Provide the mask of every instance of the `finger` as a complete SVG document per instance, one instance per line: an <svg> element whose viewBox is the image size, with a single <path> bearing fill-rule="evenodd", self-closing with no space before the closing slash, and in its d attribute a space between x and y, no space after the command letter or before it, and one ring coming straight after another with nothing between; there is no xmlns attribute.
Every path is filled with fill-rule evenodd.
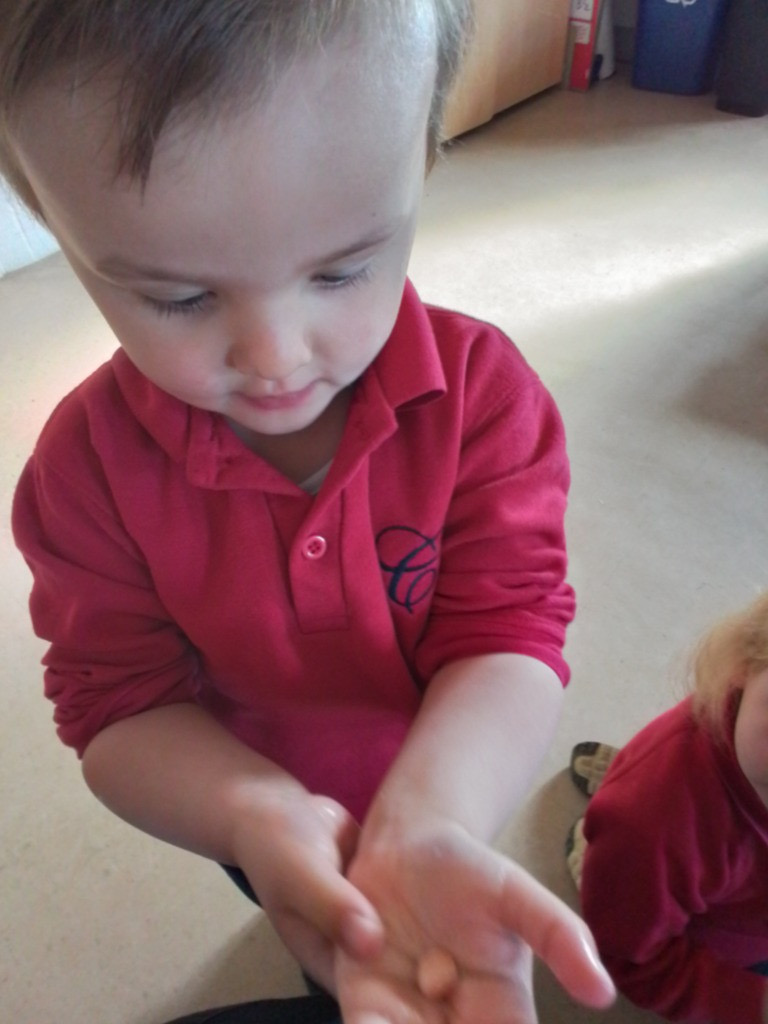
<svg viewBox="0 0 768 1024"><path fill-rule="evenodd" d="M330 798L314 797L311 802L312 813L308 816L296 816L290 823L294 841L285 844L280 862L272 867L277 885L271 890L275 899L270 900L265 891L264 906L268 913L277 911L292 916L313 928L330 944L341 947L352 958L366 958L379 952L383 940L384 930L379 915L370 902L343 874L344 863L356 845L359 828L345 809Z"/></svg>
<svg viewBox="0 0 768 1024"><path fill-rule="evenodd" d="M284 850L276 884L260 893L265 911L274 920L284 917L294 918L314 930L334 947L338 946L353 959L364 959L379 953L384 937L383 925L377 912L365 896L343 875L335 862L327 858L308 856L304 846Z"/></svg>
<svg viewBox="0 0 768 1024"><path fill-rule="evenodd" d="M535 879L516 864L510 862L504 879L502 902L503 926L519 936L549 968L572 997L585 1005L603 1009L614 1000L616 992L612 980L599 960L590 931L578 915Z"/></svg>
<svg viewBox="0 0 768 1024"><path fill-rule="evenodd" d="M373 906L361 892L339 872L328 865L320 863L306 866L306 887L303 895L301 908L302 916L322 933L333 945L337 945L353 959L365 959L378 953L383 942L384 930L380 917Z"/></svg>
<svg viewBox="0 0 768 1024"><path fill-rule="evenodd" d="M333 996L336 997L335 958L335 948L315 930L299 918L287 917L272 921L273 926L287 948L300 964L302 969L310 978Z"/></svg>
<svg viewBox="0 0 768 1024"><path fill-rule="evenodd" d="M340 866L344 872L357 851L357 847L360 834L360 826L346 809L336 801L328 797L320 796L314 798L317 811L329 825L340 859Z"/></svg>
<svg viewBox="0 0 768 1024"><path fill-rule="evenodd" d="M340 922L338 934L338 944L344 952L354 959L359 960L371 959L380 953L384 942L384 928L380 918L372 906L366 902L366 906L362 909L352 909L342 915Z"/></svg>

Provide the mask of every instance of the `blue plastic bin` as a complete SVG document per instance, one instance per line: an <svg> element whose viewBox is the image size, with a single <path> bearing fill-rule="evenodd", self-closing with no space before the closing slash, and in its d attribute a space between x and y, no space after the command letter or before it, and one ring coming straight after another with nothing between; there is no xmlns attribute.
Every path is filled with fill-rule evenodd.
<svg viewBox="0 0 768 1024"><path fill-rule="evenodd" d="M728 0L639 0L631 83L637 88L687 95L706 93L713 88L718 52Z"/></svg>

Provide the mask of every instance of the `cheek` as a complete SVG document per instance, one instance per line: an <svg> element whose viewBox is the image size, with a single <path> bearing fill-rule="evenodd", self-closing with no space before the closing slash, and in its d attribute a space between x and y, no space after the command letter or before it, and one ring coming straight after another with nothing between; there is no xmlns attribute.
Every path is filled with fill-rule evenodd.
<svg viewBox="0 0 768 1024"><path fill-rule="evenodd" d="M745 693L736 723L734 735L734 744L738 761L746 776L753 782L764 784L768 781L768 708L764 699L749 699L750 695Z"/></svg>
<svg viewBox="0 0 768 1024"><path fill-rule="evenodd" d="M310 331L314 358L322 363L357 374L368 365L382 347L390 332L387 315L388 306L382 306L379 300L364 286L354 288L356 295L335 307L331 315L326 314L320 324L316 319Z"/></svg>
<svg viewBox="0 0 768 1024"><path fill-rule="evenodd" d="M354 323L354 330L346 332L347 337L343 361L359 373L373 362L384 346L391 332L397 310L388 305L378 310L369 307Z"/></svg>
<svg viewBox="0 0 768 1024"><path fill-rule="evenodd" d="M369 287L364 286L356 290L356 296L347 311L344 323L340 325L343 335L347 337L350 350L364 356L369 361L376 356L387 340L395 324L401 305L405 280L405 266L385 275Z"/></svg>
<svg viewBox="0 0 768 1024"><path fill-rule="evenodd" d="M87 281L86 287L122 347L133 363L148 377L163 388L168 381L185 382L189 385L199 384L213 374L217 361L221 364L222 356L216 333L209 330L201 330L201 325L194 322L194 317L178 315L161 316L148 305L126 294L102 287L100 282Z"/></svg>
<svg viewBox="0 0 768 1024"><path fill-rule="evenodd" d="M161 388L183 399L210 392L213 384L223 370L220 361L216 360L214 352L205 346L171 340L163 333L147 330L141 333L133 332L120 339L126 354L142 373Z"/></svg>

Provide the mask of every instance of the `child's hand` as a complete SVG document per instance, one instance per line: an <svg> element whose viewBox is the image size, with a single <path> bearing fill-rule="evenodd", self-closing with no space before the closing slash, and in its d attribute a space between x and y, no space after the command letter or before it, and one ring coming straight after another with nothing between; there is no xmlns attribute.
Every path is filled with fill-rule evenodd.
<svg viewBox="0 0 768 1024"><path fill-rule="evenodd" d="M509 859L476 840L454 825L446 824L396 848L388 844L361 847L348 875L378 910L387 933L381 954L367 961L353 960L341 952L337 958L337 987L345 1024L533 1024L536 1020L532 991L530 948L545 961L571 995L585 1004L602 1008L613 1000L614 987L594 954L588 930L575 913Z"/></svg>
<svg viewBox="0 0 768 1024"><path fill-rule="evenodd" d="M343 807L330 798L311 796L303 792L280 793L265 806L261 805L252 822L243 824L236 841L239 865L246 874L271 922L287 947L307 972L330 992L335 993L334 964L335 951L342 950L349 958L370 956L380 949L382 937L381 923L372 906L342 874L356 848L359 828Z"/></svg>

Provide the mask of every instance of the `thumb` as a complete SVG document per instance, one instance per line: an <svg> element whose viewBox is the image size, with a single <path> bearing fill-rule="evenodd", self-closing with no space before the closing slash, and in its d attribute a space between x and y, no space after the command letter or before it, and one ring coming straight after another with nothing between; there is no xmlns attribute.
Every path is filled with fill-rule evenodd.
<svg viewBox="0 0 768 1024"><path fill-rule="evenodd" d="M364 960L379 954L384 940L384 928L378 913L373 906L361 892L339 872L326 863L320 863L311 868L302 902L301 915L326 937L328 941L355 960Z"/></svg>
<svg viewBox="0 0 768 1024"><path fill-rule="evenodd" d="M594 941L588 928L576 913L518 865L510 863L502 897L504 925L519 936L548 967L560 983L573 998L590 1007L605 1008L613 1002L616 992L613 982L598 957Z"/></svg>
<svg viewBox="0 0 768 1024"><path fill-rule="evenodd" d="M338 946L353 959L366 959L377 954L383 945L384 929L379 915L371 903L343 873L356 851L359 828L347 811L333 799L318 796L314 801L315 809L336 851L333 857L317 857L305 863L305 889L302 915L334 945Z"/></svg>

